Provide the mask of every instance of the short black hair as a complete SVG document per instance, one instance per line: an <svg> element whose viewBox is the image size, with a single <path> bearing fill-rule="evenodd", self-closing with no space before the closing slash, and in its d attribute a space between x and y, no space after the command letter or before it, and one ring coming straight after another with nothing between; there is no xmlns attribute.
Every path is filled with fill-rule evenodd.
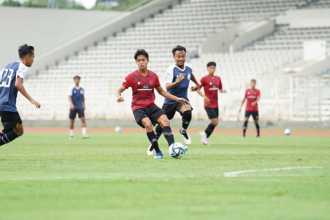
<svg viewBox="0 0 330 220"><path fill-rule="evenodd" d="M176 51L185 51L186 54L186 48L182 46L178 45L174 48L173 48L172 52L174 57Z"/></svg>
<svg viewBox="0 0 330 220"><path fill-rule="evenodd" d="M72 78L74 79L79 78L80 81L81 77L77 75Z"/></svg>
<svg viewBox="0 0 330 220"><path fill-rule="evenodd" d="M32 46L30 46L26 44L22 45L18 48L19 57L21 58L21 59L26 57L28 55L33 55L34 51L34 47Z"/></svg>
<svg viewBox="0 0 330 220"><path fill-rule="evenodd" d="M254 81L256 84L256 80L254 79L252 79L251 82Z"/></svg>
<svg viewBox="0 0 330 220"><path fill-rule="evenodd" d="M212 66L216 67L216 63L212 61L208 63L207 62L207 67Z"/></svg>
<svg viewBox="0 0 330 220"><path fill-rule="evenodd" d="M137 57L140 55L144 55L148 60L149 58L149 54L143 49L138 49L135 54L134 57L135 60L137 60Z"/></svg>

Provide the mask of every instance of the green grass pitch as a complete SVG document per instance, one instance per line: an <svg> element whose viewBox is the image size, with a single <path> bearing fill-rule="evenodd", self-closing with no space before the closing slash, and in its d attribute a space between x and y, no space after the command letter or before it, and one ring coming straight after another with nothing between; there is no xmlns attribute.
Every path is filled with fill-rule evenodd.
<svg viewBox="0 0 330 220"><path fill-rule="evenodd" d="M145 154L148 144L147 135L140 133L91 133L91 138L87 140L81 139L81 134L76 134L75 139L70 141L68 133L27 133L12 143L1 147L0 164L0 220L26 219L30 220L103 219L197 219L265 219L269 220L276 219L330 219L330 136L263 136L257 141L252 135L243 140L239 135L214 135L210 138L211 146L201 146L199 136L195 134L191 135L193 142L185 156L177 161L168 155L165 139L161 136L160 145L166 158L158 161ZM264 170L256 172L243 173L235 177L224 177L225 173L246 170ZM285 167L315 167L315 168L291 170L265 170ZM176 140L182 142L181 136L176 135Z"/></svg>

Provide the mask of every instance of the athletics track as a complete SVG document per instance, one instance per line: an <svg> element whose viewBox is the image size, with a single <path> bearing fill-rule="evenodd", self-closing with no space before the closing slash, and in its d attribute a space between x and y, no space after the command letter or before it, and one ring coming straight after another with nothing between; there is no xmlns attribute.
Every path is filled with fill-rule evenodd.
<svg viewBox="0 0 330 220"><path fill-rule="evenodd" d="M69 128L24 128L25 133L26 132L69 132ZM330 131L296 131L292 130L290 135L303 135L324 136L330 136ZM242 134L242 130L236 129L216 129L213 134ZM89 133L98 132L106 133L111 132L115 132L113 128L87 128L87 132ZM261 130L261 135L283 135L285 131L277 130ZM121 133L145 133L145 130L141 128L123 128ZM197 133L203 129L188 129L189 133ZM253 136L256 132L254 128L249 129L246 134L253 134ZM80 128L76 128L74 132L80 132L81 130ZM177 128L173 129L174 132L178 132Z"/></svg>

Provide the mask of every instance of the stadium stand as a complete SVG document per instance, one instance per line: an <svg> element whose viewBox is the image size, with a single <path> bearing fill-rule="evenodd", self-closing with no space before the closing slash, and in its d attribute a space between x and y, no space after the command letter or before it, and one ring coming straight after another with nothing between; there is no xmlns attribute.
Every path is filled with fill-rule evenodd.
<svg viewBox="0 0 330 220"><path fill-rule="evenodd" d="M165 72L168 66L173 63L171 49L178 44L185 46L188 50L188 57L194 68L194 72L198 78L206 74L206 63L212 60L218 63L218 74L223 78L224 84L230 92L227 96L221 95L221 102L226 103L221 110L222 120L237 120L243 116L237 114L238 107L243 97L244 91L252 77L258 79L258 86L263 87L264 94L261 103L261 119L270 120L290 120L294 117L307 119L309 112L303 112L301 118L295 110L294 97L298 96L295 89L290 96L282 96L277 85L284 87L286 93L295 81L294 77L281 76L275 77L277 71L303 58L302 42L309 39L321 39L328 40L329 27L317 28L294 29L286 25L277 25L274 32L269 35L238 49L235 53L199 54L199 47L208 37L240 22L275 19L277 15L282 15L288 10L310 9L329 7L327 1L299 0L238 0L232 1L204 0L184 0L169 8L112 36L108 36L104 41L98 42L64 61L60 61L57 66L51 66L46 70L40 71L38 76L30 77L26 83L29 89L39 96L40 102L44 103L45 108L41 109L40 113L32 112L26 103L21 104L21 108L28 109L21 115L25 119L50 119L63 119L67 117L68 104L65 92L74 75L80 75L86 91L87 108L86 115L87 119L132 119L130 107L130 92L126 92L124 104L115 104L114 93L124 76L137 68L132 56L137 48L144 48L150 53L150 69L159 74L160 79L164 79ZM191 102L194 107L194 119L206 119L202 104L203 100L196 94L190 94ZM322 120L328 119L330 115L327 107L323 107L325 113ZM328 99L320 99L324 106L328 106ZM304 91L314 90L314 86L308 86ZM157 104L161 105L163 99L158 99ZM321 120L319 116L312 120ZM194 58L198 52L200 57Z"/></svg>

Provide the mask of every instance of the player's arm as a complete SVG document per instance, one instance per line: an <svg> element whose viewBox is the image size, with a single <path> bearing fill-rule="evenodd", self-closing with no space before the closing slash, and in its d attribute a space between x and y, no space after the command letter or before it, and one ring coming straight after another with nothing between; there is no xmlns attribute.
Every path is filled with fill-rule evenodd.
<svg viewBox="0 0 330 220"><path fill-rule="evenodd" d="M40 108L41 106L38 102L33 99L32 98L27 92L25 89L25 87L23 85L23 78L20 78L18 75L15 82L15 87L20 91L22 95L26 97L32 104L36 105L36 108Z"/></svg>
<svg viewBox="0 0 330 220"><path fill-rule="evenodd" d="M191 87L191 91L198 91L200 86L193 73L191 75L191 81L193 81L196 85Z"/></svg>
<svg viewBox="0 0 330 220"><path fill-rule="evenodd" d="M179 79L177 81L170 83L166 83L166 89L167 91L172 89L184 80L184 78L185 74L181 73L180 72Z"/></svg>
<svg viewBox="0 0 330 220"><path fill-rule="evenodd" d="M74 105L72 101L71 95L68 95L68 99L70 104L70 107L73 111L74 109Z"/></svg>
<svg viewBox="0 0 330 220"><path fill-rule="evenodd" d="M203 94L200 89L200 87L197 91L197 92L200 96L204 98L206 105L210 105L210 101L208 97Z"/></svg>
<svg viewBox="0 0 330 220"><path fill-rule="evenodd" d="M116 95L117 101L118 103L123 102L124 102L124 98L121 96L122 92L124 92L127 88L122 85L121 85L119 89L117 90Z"/></svg>
<svg viewBox="0 0 330 220"><path fill-rule="evenodd" d="M82 95L82 99L83 105L84 111L85 109L85 99L84 95Z"/></svg>
<svg viewBox="0 0 330 220"><path fill-rule="evenodd" d="M257 96L257 99L253 102L250 104L253 106L255 106L258 102L260 100L260 96Z"/></svg>
<svg viewBox="0 0 330 220"><path fill-rule="evenodd" d="M240 107L239 112L241 112L241 109L244 103L245 103L246 98L245 96L242 102Z"/></svg>
<svg viewBox="0 0 330 220"><path fill-rule="evenodd" d="M164 90L163 89L160 85L159 87L155 87L157 91L160 95L164 97L175 101L183 104L184 106L184 104L189 103L186 99L176 97L176 96L171 95L171 94Z"/></svg>

